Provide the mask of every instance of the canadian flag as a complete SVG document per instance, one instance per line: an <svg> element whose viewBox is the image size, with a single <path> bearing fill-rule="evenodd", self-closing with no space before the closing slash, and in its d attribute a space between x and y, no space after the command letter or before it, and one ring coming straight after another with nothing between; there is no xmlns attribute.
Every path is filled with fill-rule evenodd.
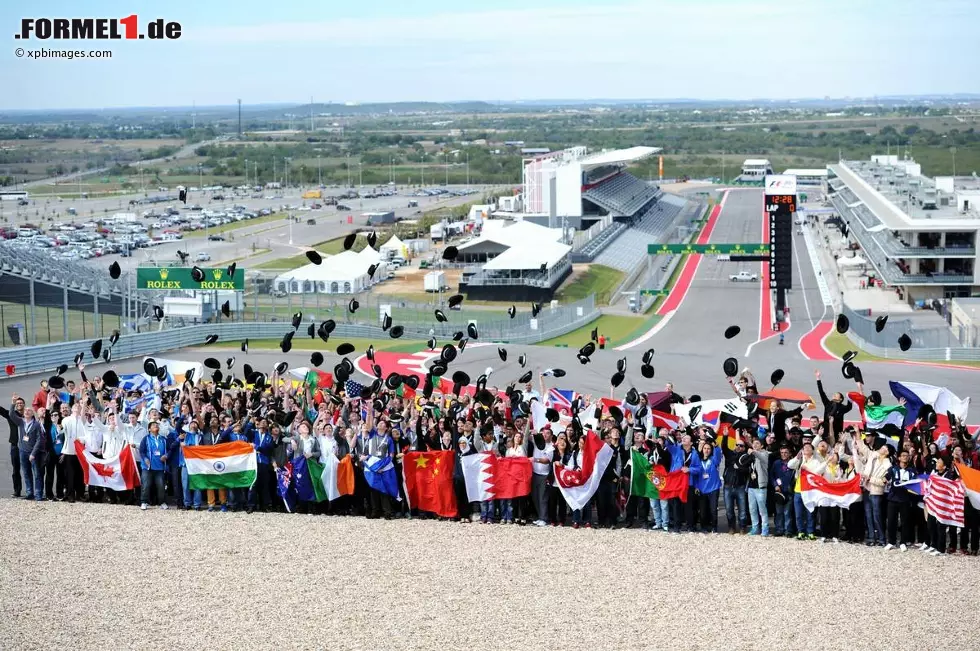
<svg viewBox="0 0 980 651"><path fill-rule="evenodd" d="M85 483L89 486L102 487L117 491L130 490L140 485L140 479L131 447L126 444L117 456L104 459L99 458L86 451L82 442L75 441L76 454L82 468Z"/></svg>
<svg viewBox="0 0 980 651"><path fill-rule="evenodd" d="M499 499L511 499L528 495L531 489L531 478L532 470L530 458L524 457L498 457L489 452L465 456L461 459L468 500L472 502Z"/></svg>
<svg viewBox="0 0 980 651"><path fill-rule="evenodd" d="M589 431L587 435L580 440L580 448L577 454L579 462L576 467L567 467L557 463L554 467L556 482L569 507L573 510L583 509L595 493L602 477L613 456L613 449L606 444L593 432Z"/></svg>

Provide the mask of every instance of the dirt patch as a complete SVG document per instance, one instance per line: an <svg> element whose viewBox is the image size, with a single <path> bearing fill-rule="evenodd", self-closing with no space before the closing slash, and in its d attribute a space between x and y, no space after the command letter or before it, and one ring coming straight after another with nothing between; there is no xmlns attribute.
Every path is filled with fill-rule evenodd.
<svg viewBox="0 0 980 651"><path fill-rule="evenodd" d="M384 293L413 293L424 292L424 277L431 270L414 267L403 267L395 272L395 277L387 281L378 287L377 291ZM462 271L458 269L443 270L445 277L445 284L452 288L458 287Z"/></svg>

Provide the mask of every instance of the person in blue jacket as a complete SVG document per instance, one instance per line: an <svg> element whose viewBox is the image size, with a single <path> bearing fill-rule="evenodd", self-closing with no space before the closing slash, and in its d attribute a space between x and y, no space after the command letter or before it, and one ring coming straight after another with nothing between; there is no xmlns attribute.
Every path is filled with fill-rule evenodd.
<svg viewBox="0 0 980 651"><path fill-rule="evenodd" d="M249 489L247 512L251 513L258 506L264 513L272 508L272 499L275 477L271 463L271 457L274 445L273 438L268 429L268 421L262 417L255 426L250 422L246 434L256 451L257 461L257 476L255 484Z"/></svg>
<svg viewBox="0 0 980 651"><path fill-rule="evenodd" d="M774 526L774 535L790 537L795 536L794 502L795 480L795 470L788 465L793 456L791 449L787 443L783 443L779 449L779 458L774 461L770 469L769 485L772 489L775 507Z"/></svg>
<svg viewBox="0 0 980 651"><path fill-rule="evenodd" d="M711 440L706 440L701 443L699 456L696 461L696 470L692 467L695 477L695 487L698 495L699 507L699 512L701 516L700 530L705 533L717 533L717 519L718 497L721 486L720 468L723 457L721 449L715 446Z"/></svg>
<svg viewBox="0 0 980 651"><path fill-rule="evenodd" d="M143 469L141 480L142 484L141 509L146 511L151 501L151 491L155 488L160 504L160 508L165 510L168 508L164 488L164 474L166 470L169 450L166 439L160 435L160 428L158 422L151 422L148 427L149 435L143 438L140 444L140 451Z"/></svg>
<svg viewBox="0 0 980 651"><path fill-rule="evenodd" d="M182 446L196 446L201 444L202 435L199 429L197 421L193 419L186 419L181 429L175 431L170 447L170 457L177 460L177 464L183 496L183 509L188 510L200 510L203 502L201 490L190 490L188 474Z"/></svg>

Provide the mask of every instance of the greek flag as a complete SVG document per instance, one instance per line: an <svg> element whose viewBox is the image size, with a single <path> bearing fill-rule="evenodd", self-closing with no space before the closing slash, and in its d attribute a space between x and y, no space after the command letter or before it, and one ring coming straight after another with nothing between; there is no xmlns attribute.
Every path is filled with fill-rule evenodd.
<svg viewBox="0 0 980 651"><path fill-rule="evenodd" d="M153 390L152 381L146 374L140 373L119 375L119 388L127 392L134 391L139 391L145 393Z"/></svg>
<svg viewBox="0 0 980 651"><path fill-rule="evenodd" d="M124 413L128 413L137 409L148 403L152 404L157 400L157 395L154 391L149 393L145 393L142 397L124 401Z"/></svg>

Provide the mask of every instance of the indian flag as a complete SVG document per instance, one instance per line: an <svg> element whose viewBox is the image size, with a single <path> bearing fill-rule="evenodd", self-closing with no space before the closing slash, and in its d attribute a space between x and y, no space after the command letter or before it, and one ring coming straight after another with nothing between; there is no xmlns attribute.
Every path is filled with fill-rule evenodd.
<svg viewBox="0 0 980 651"><path fill-rule="evenodd" d="M899 405L888 406L876 405L867 405L864 409L864 413L867 429L880 429L889 424L902 428L907 412L906 407Z"/></svg>
<svg viewBox="0 0 980 651"><path fill-rule="evenodd" d="M209 446L182 446L188 475L189 490L198 490L232 488L247 488L252 486L257 476L257 459L255 451L251 444L243 441L238 441Z"/></svg>

